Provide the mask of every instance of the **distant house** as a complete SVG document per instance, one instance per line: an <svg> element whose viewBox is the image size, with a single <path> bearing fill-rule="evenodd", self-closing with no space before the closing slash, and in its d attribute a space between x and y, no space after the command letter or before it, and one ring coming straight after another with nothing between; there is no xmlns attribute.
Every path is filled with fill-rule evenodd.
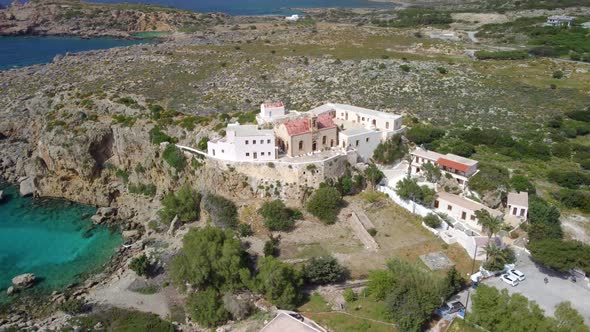
<svg viewBox="0 0 590 332"><path fill-rule="evenodd" d="M475 212L483 209L489 212L493 216L499 218L503 216L502 212L490 208L482 204L466 198L445 192L438 192L437 197L434 202L434 207L437 211L445 214L451 217L457 221L462 222L470 228L478 232L482 232L482 227L478 224L478 220Z"/></svg>
<svg viewBox="0 0 590 332"><path fill-rule="evenodd" d="M575 17L571 16L559 15L548 16L546 23L544 24L545 26L562 27L570 27L574 25L575 21Z"/></svg>
<svg viewBox="0 0 590 332"><path fill-rule="evenodd" d="M304 18L302 17L304 16L301 16L297 14L295 14L285 17L285 20L288 21L294 22L299 20Z"/></svg>
<svg viewBox="0 0 590 332"><path fill-rule="evenodd" d="M246 161L259 160L263 161L276 159L276 140L273 130L261 130L255 125L251 125L229 124L226 130L226 137L209 141L207 147L209 156L220 159L234 161Z"/></svg>
<svg viewBox="0 0 590 332"><path fill-rule="evenodd" d="M463 188L467 185L469 178L476 174L478 170L478 162L475 160L448 153L444 155L433 151L418 148L411 152L412 159L411 166L411 174L415 174L418 175L423 174L423 165L429 163L438 166L443 174L447 174L453 177L462 188Z"/></svg>
<svg viewBox="0 0 590 332"><path fill-rule="evenodd" d="M304 155L312 152L319 151L336 146L337 142L337 127L334 123L331 116L327 114L317 116L313 114L302 118L292 119L275 126L275 132L279 149L288 156L292 157Z"/></svg>
<svg viewBox="0 0 590 332"><path fill-rule="evenodd" d="M507 220L510 224L515 226L519 223L527 219L528 211L528 192L509 192L507 200Z"/></svg>
<svg viewBox="0 0 590 332"><path fill-rule="evenodd" d="M287 113L283 102L275 102L271 103L264 103L260 105L260 112L256 119L260 123L268 123L273 122L282 118L284 118Z"/></svg>

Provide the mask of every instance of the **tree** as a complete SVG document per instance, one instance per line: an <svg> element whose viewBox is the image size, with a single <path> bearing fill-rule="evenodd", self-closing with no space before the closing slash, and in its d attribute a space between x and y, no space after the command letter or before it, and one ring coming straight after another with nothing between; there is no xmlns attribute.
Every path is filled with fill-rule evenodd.
<svg viewBox="0 0 590 332"><path fill-rule="evenodd" d="M407 152L407 147L403 143L401 135L394 135L386 141L382 142L378 145L373 153L372 159L377 163L382 164L391 164L397 160L401 159Z"/></svg>
<svg viewBox="0 0 590 332"><path fill-rule="evenodd" d="M177 172L181 172L186 168L187 162L183 152L174 144L168 144L164 150L162 157L165 160L167 164L174 168Z"/></svg>
<svg viewBox="0 0 590 332"><path fill-rule="evenodd" d="M339 282L345 278L346 270L334 257L328 256L318 258L314 257L307 263L304 269L305 278L309 283L321 285Z"/></svg>
<svg viewBox="0 0 590 332"><path fill-rule="evenodd" d="M467 283L465 279L461 275L459 271L453 265L447 272L445 280L445 284L447 288L446 291L446 297L448 298L453 295L461 291L465 287Z"/></svg>
<svg viewBox="0 0 590 332"><path fill-rule="evenodd" d="M213 289L209 289L190 294L187 300L187 308L191 318L201 326L212 327L220 325L229 319L229 314L225 309L222 300L217 292Z"/></svg>
<svg viewBox="0 0 590 332"><path fill-rule="evenodd" d="M410 200L426 205L431 205L434 200L436 195L435 191L426 186L418 186L416 179L405 178L396 184L396 192L402 199L406 200Z"/></svg>
<svg viewBox="0 0 590 332"><path fill-rule="evenodd" d="M170 223L176 215L181 222L186 222L198 220L200 211L199 207L201 199L201 195L196 191L191 189L189 185L186 184L180 188L177 193L168 193L162 200L163 209L158 212L163 222Z"/></svg>
<svg viewBox="0 0 590 332"><path fill-rule="evenodd" d="M279 199L264 203L259 211L259 212L264 219L264 223L267 228L272 231L283 231L291 229L293 227L296 215L291 209L287 208L283 202Z"/></svg>
<svg viewBox="0 0 590 332"><path fill-rule="evenodd" d="M441 222L439 218L436 214L430 213L428 215L423 218L423 222L429 227L433 228L437 228L440 226Z"/></svg>
<svg viewBox="0 0 590 332"><path fill-rule="evenodd" d="M212 288L220 290L235 290L240 289L249 281L250 273L248 266L247 254L242 248L240 241L236 239L231 231L208 226L200 229L191 229L183 239L183 246L179 254L172 259L170 270L171 278L177 285L184 287L187 283L198 288Z"/></svg>
<svg viewBox="0 0 590 332"><path fill-rule="evenodd" d="M342 204L342 200L341 195L335 188L327 186L322 186L314 192L308 201L306 207L309 212L327 224L332 224L336 221L337 215Z"/></svg>
<svg viewBox="0 0 590 332"><path fill-rule="evenodd" d="M411 141L419 145L433 142L437 139L441 138L445 135L446 131L442 129L435 127L427 125L417 125L407 130L405 136Z"/></svg>
<svg viewBox="0 0 590 332"><path fill-rule="evenodd" d="M222 228L226 228L233 229L237 227L238 221L238 212L237 208L233 202L225 197L209 193L204 197L203 202L203 207L208 213L214 225Z"/></svg>
<svg viewBox="0 0 590 332"><path fill-rule="evenodd" d="M560 222L560 212L555 206L551 206L546 202L537 196L532 196L529 202L529 224L527 228L528 234L531 241L546 239L562 239L563 233Z"/></svg>
<svg viewBox="0 0 590 332"><path fill-rule="evenodd" d="M151 267L150 261L149 260L145 254L141 254L143 255L136 257L132 259L129 265L129 268L134 271L137 275L142 276L146 276L149 274Z"/></svg>
<svg viewBox="0 0 590 332"><path fill-rule="evenodd" d="M265 257L274 256L272 257L277 257L280 253L279 245L281 237L279 235L275 237L271 234L269 237L269 240L266 241L263 248L263 252Z"/></svg>
<svg viewBox="0 0 590 332"><path fill-rule="evenodd" d="M563 241L559 239L546 239L542 240L531 241L527 247L531 252L532 258L536 261L546 266L562 272L566 272L574 268L579 268L583 270L587 273L590 273L590 246L578 241Z"/></svg>
<svg viewBox="0 0 590 332"><path fill-rule="evenodd" d="M479 167L480 171L469 180L469 188L480 193L484 193L490 191L506 191L509 186L509 171L504 167L494 165L485 163L481 163Z"/></svg>
<svg viewBox="0 0 590 332"><path fill-rule="evenodd" d="M276 258L272 257L264 257L259 260L258 267L259 272L255 280L255 289L265 295L267 300L274 304L279 308L289 310L295 309L302 299L300 288L303 284L303 278L301 272L295 269L291 265L282 262Z"/></svg>
<svg viewBox="0 0 590 332"><path fill-rule="evenodd" d="M370 164L365 170L364 174L366 179L368 180L371 185L371 189L374 190L377 184L383 179L384 175L382 171L374 164Z"/></svg>
<svg viewBox="0 0 590 332"><path fill-rule="evenodd" d="M429 162L424 164L421 167L425 175L427 180L430 182L436 183L441 177L442 174L440 169L432 163Z"/></svg>
<svg viewBox="0 0 590 332"><path fill-rule="evenodd" d="M560 332L572 331L573 332L589 332L590 328L587 326L585 324L583 316L576 310L571 307L571 302L568 301L560 303L556 306L554 316L555 316L556 324Z"/></svg>
<svg viewBox="0 0 590 332"><path fill-rule="evenodd" d="M487 270L493 271L500 270L498 269L497 268L497 259L498 257L501 253L501 248L496 245L496 244L492 242L488 242L484 248L484 250L486 254L486 262L485 266Z"/></svg>
<svg viewBox="0 0 590 332"><path fill-rule="evenodd" d="M522 175L514 175L510 180L510 185L512 189L518 192L527 192L531 195L537 194L536 193L536 189L534 185L526 176Z"/></svg>
<svg viewBox="0 0 590 332"><path fill-rule="evenodd" d="M482 209L474 212L477 218L477 223L482 226L482 227L487 234L489 239L502 229L503 221L498 218L491 215L487 209Z"/></svg>

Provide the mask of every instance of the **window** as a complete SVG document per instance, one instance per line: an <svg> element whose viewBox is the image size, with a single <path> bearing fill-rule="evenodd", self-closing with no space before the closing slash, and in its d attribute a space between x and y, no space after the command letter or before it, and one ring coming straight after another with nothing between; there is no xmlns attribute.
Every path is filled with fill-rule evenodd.
<svg viewBox="0 0 590 332"><path fill-rule="evenodd" d="M388 129L389 129L389 122L386 122L385 124L385 128Z"/></svg>
<svg viewBox="0 0 590 332"><path fill-rule="evenodd" d="M437 208L439 207L439 202L440 201L436 200L434 202L434 207Z"/></svg>
<svg viewBox="0 0 590 332"><path fill-rule="evenodd" d="M222 154L225 153L223 149L221 150Z"/></svg>
<svg viewBox="0 0 590 332"><path fill-rule="evenodd" d="M359 140L356 140L356 145L358 148L359 144Z"/></svg>
<svg viewBox="0 0 590 332"><path fill-rule="evenodd" d="M271 142L271 140L269 138L267 141L267 144L270 144Z"/></svg>
<svg viewBox="0 0 590 332"><path fill-rule="evenodd" d="M254 152L253 154L253 158L256 159L257 159L257 152Z"/></svg>
<svg viewBox="0 0 590 332"><path fill-rule="evenodd" d="M330 147L333 147L334 145L334 141L332 138L330 142Z"/></svg>
<svg viewBox="0 0 590 332"><path fill-rule="evenodd" d="M256 140L252 140L252 144L256 144Z"/></svg>
<svg viewBox="0 0 590 332"><path fill-rule="evenodd" d="M212 153L212 155L215 156L215 151L213 148Z"/></svg>
<svg viewBox="0 0 590 332"><path fill-rule="evenodd" d="M369 137L367 137L366 140L367 144L369 141Z"/></svg>
<svg viewBox="0 0 590 332"><path fill-rule="evenodd" d="M261 152L261 156L264 156L265 154L265 152Z"/></svg>
<svg viewBox="0 0 590 332"><path fill-rule="evenodd" d="M248 145L249 143L249 141L247 140L245 140L245 144Z"/></svg>
<svg viewBox="0 0 590 332"><path fill-rule="evenodd" d="M264 140L262 138L260 141L260 144L264 144Z"/></svg>
<svg viewBox="0 0 590 332"><path fill-rule="evenodd" d="M362 121L365 121L365 117L362 117Z"/></svg>
<svg viewBox="0 0 590 332"><path fill-rule="evenodd" d="M466 219L466 212L463 211L461 215L461 219L464 220Z"/></svg>
<svg viewBox="0 0 590 332"><path fill-rule="evenodd" d="M452 206L451 205L447 205L447 210L451 211L452 210Z"/></svg>
<svg viewBox="0 0 590 332"><path fill-rule="evenodd" d="M303 150L303 141L299 141L299 150Z"/></svg>
<svg viewBox="0 0 590 332"><path fill-rule="evenodd" d="M322 139L322 144L325 145L327 141L327 137L325 136L323 136Z"/></svg>
<svg viewBox="0 0 590 332"><path fill-rule="evenodd" d="M476 218L475 215L471 215L470 218L471 221L475 221Z"/></svg>
<svg viewBox="0 0 590 332"><path fill-rule="evenodd" d="M250 155L250 153L248 151L246 154L246 157L249 157Z"/></svg>

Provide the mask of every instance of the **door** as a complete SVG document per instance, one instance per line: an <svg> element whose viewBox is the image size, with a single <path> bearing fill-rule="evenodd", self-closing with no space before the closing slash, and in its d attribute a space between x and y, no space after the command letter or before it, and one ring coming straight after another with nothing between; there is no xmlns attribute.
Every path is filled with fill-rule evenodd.
<svg viewBox="0 0 590 332"><path fill-rule="evenodd" d="M257 159L257 152L254 152L253 154L253 158L256 159Z"/></svg>

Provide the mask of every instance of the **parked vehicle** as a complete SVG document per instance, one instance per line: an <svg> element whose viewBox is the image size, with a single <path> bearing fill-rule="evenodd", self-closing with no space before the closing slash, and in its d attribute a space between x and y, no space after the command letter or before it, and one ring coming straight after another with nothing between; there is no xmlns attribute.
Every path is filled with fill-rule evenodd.
<svg viewBox="0 0 590 332"><path fill-rule="evenodd" d="M514 287L518 285L519 284L518 279L514 276L511 275L507 273L500 276L501 280Z"/></svg>
<svg viewBox="0 0 590 332"><path fill-rule="evenodd" d="M443 317L446 315L450 315L459 312L464 309L465 309L465 306L459 301L455 301L451 302L445 303L434 312L441 317Z"/></svg>
<svg viewBox="0 0 590 332"><path fill-rule="evenodd" d="M506 272L512 276L516 277L517 280L522 281L526 279L525 274L520 271L515 269L511 269Z"/></svg>

